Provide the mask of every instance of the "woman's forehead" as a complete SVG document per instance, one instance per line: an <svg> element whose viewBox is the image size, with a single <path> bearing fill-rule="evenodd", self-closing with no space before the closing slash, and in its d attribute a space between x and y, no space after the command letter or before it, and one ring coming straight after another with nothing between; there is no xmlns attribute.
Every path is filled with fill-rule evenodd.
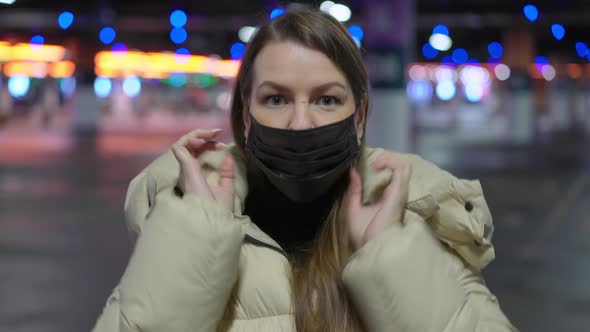
<svg viewBox="0 0 590 332"><path fill-rule="evenodd" d="M321 52L290 41L283 42L273 42L266 45L257 56L254 62L253 71L253 76L254 88L264 81L272 81L288 87L297 87L321 85L330 82L339 82L348 88L349 85L345 76L333 62L326 55Z"/></svg>

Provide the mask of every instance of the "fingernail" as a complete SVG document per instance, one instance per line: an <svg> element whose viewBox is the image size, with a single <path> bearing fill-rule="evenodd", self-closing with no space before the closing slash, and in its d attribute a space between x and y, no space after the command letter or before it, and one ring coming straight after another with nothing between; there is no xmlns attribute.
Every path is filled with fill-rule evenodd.
<svg viewBox="0 0 590 332"><path fill-rule="evenodd" d="M222 131L222 129L216 128L215 129L211 129L211 132L218 132Z"/></svg>
<svg viewBox="0 0 590 332"><path fill-rule="evenodd" d="M381 167L382 165L381 161L377 159L378 160L374 160L372 164L373 169L377 169Z"/></svg>

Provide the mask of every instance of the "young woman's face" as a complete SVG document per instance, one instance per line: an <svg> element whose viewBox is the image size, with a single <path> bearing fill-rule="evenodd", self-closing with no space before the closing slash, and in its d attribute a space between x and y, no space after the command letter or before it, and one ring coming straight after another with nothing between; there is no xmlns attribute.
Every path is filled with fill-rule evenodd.
<svg viewBox="0 0 590 332"><path fill-rule="evenodd" d="M332 62L329 58L320 51L314 50L293 42L287 41L269 43L260 52L254 61L252 91L248 101L248 109L244 110L245 136L249 133L250 121L246 112L250 111L255 119L260 123L269 127L296 130L308 129L323 126L343 120L353 114L355 110L355 101L353 93L346 77ZM356 119L357 127L357 136L361 138L364 118L364 107L365 101L363 100Z"/></svg>

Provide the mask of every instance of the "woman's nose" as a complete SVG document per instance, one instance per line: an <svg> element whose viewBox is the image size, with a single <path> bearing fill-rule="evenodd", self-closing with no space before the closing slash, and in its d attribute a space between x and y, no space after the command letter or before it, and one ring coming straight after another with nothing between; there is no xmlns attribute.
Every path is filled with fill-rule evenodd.
<svg viewBox="0 0 590 332"><path fill-rule="evenodd" d="M289 124L288 129L295 130L301 130L308 129L313 127L311 116L310 118L311 113L309 109L309 103L305 102L300 102L295 105L294 112Z"/></svg>

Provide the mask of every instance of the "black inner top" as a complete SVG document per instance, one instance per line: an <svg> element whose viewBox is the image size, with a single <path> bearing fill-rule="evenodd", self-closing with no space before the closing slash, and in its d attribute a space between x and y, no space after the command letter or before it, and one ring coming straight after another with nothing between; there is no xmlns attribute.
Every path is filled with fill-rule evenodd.
<svg viewBox="0 0 590 332"><path fill-rule="evenodd" d="M334 188L324 195L314 201L306 203L296 203L290 200L271 184L263 173L249 162L247 177L249 191L245 203L245 209L244 214L249 216L256 225L278 243L291 258L299 258L309 253L315 239L329 213L336 198L337 189Z"/></svg>

